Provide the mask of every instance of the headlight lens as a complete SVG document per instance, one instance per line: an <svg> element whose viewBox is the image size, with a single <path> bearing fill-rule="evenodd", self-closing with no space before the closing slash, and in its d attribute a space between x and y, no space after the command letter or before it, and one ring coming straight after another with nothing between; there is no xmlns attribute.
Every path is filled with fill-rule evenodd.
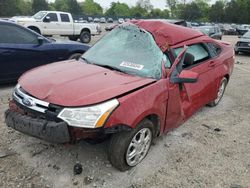
<svg viewBox="0 0 250 188"><path fill-rule="evenodd" d="M114 99L97 105L87 107L79 108L65 108L59 113L58 117L66 122L71 126L85 128L97 128L103 126L108 117L119 104L118 99Z"/></svg>

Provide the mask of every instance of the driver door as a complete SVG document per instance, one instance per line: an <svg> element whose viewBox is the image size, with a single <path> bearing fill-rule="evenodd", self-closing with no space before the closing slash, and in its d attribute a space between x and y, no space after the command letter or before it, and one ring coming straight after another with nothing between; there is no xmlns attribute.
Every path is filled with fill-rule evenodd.
<svg viewBox="0 0 250 188"><path fill-rule="evenodd" d="M177 70L179 75L183 70L188 70L198 74L198 80L194 83L173 83L169 77L169 101L167 111L166 126L166 130L176 127L182 123L198 110L200 108L208 103L212 100L215 95L216 90L215 77L214 63L211 59L208 51L204 48L202 44L195 44L190 46L186 49L184 48L179 54L174 63L170 72L170 76ZM194 63L187 66L185 66L185 59L186 53L192 54L194 57Z"/></svg>

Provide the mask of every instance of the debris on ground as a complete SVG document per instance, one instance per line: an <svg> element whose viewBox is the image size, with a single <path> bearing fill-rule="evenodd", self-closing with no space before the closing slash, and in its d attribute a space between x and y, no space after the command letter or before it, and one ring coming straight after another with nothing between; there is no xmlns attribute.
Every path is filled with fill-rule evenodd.
<svg viewBox="0 0 250 188"><path fill-rule="evenodd" d="M74 175L78 175L81 174L83 169L82 170L82 165L80 163L76 163L74 166Z"/></svg>

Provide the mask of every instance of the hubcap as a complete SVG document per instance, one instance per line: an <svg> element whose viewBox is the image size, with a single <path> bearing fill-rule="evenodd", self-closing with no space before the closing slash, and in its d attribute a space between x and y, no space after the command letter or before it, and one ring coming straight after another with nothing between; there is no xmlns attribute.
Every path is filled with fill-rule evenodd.
<svg viewBox="0 0 250 188"><path fill-rule="evenodd" d="M150 129L148 128L144 128L137 132L136 134L133 138L128 147L126 155L126 160L128 165L130 166L134 166L141 162L143 160L147 153L150 147L152 139L152 133Z"/></svg>
<svg viewBox="0 0 250 188"><path fill-rule="evenodd" d="M222 97L226 86L226 82L224 80L221 84L221 85L218 91L216 100L215 101L216 104L220 102L218 101L220 101Z"/></svg>

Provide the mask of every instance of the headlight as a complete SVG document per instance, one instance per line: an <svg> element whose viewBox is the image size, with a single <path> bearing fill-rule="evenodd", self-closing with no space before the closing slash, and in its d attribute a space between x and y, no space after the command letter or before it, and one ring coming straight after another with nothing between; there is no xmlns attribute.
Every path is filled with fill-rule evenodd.
<svg viewBox="0 0 250 188"><path fill-rule="evenodd" d="M114 99L97 105L87 107L79 108L65 108L59 113L58 117L66 122L71 126L85 128L97 128L103 126L105 122L110 115L113 111L119 104L118 100Z"/></svg>

